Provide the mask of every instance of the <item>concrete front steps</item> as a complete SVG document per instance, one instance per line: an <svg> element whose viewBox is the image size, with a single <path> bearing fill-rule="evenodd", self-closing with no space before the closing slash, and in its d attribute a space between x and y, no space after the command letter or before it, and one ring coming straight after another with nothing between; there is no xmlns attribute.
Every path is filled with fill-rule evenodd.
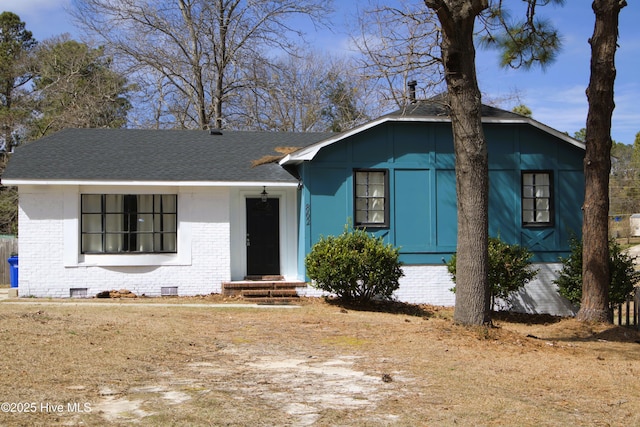
<svg viewBox="0 0 640 427"><path fill-rule="evenodd" d="M306 283L299 281L287 281L281 276L249 276L244 279L246 280L226 282L222 283L222 295L227 296L239 296L246 300L258 303L289 303L300 299L295 288L306 287Z"/></svg>

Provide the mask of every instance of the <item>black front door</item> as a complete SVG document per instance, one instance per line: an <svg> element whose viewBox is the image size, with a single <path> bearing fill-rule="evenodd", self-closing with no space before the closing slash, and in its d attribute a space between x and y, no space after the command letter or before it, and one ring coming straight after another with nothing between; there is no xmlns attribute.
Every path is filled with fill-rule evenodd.
<svg viewBox="0 0 640 427"><path fill-rule="evenodd" d="M268 199L264 202L258 198L250 198L246 200L247 232L246 240L247 250L247 276L264 275L280 275L279 247L279 199L275 198Z"/></svg>

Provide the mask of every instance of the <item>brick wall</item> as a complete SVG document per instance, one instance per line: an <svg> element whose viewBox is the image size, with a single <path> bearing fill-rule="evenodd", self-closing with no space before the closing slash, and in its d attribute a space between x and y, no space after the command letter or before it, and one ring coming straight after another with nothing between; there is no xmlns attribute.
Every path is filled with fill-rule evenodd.
<svg viewBox="0 0 640 427"><path fill-rule="evenodd" d="M220 283L230 279L230 231L228 210L220 206L228 206L228 192L221 190L206 192L199 191L192 194L181 193L178 199L184 202L179 207L180 227L188 229L191 237L189 242L190 258L175 265L105 266L82 263L82 257L78 254L80 262L74 266L64 266L65 242L69 243L69 236L65 236L64 215L65 198L62 191L27 191L20 191L19 229L20 241L19 266L19 296L54 297L70 297L70 288L87 288L87 296L93 296L101 291L127 289L139 295L160 296L161 287L178 286L178 295L190 295L220 293ZM178 250L186 249L183 241Z"/></svg>
<svg viewBox="0 0 640 427"><path fill-rule="evenodd" d="M421 265L419 266L403 266L404 275L400 280L400 287L393 295L398 301L415 304L427 304L439 306L455 306L455 294L449 290L455 286L445 265ZM523 288L514 298L511 309L518 312L539 313L546 313L555 315L568 316L574 315L575 311L569 302L557 293L556 286L553 282L557 277L562 264L556 263L543 263L533 265L538 271L537 277ZM312 287L298 290L301 295L310 296L323 296L322 292Z"/></svg>
<svg viewBox="0 0 640 427"><path fill-rule="evenodd" d="M400 288L395 292L395 296L401 301L412 303L423 303L444 306L453 306L455 303L455 295L449 291L454 285L445 265L429 265L427 266L404 266L403 270L405 274L400 280Z"/></svg>

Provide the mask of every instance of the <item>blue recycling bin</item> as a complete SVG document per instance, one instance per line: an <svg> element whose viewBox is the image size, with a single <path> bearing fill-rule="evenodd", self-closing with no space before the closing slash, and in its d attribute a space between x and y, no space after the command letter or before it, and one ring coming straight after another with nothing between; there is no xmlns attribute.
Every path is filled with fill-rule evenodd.
<svg viewBox="0 0 640 427"><path fill-rule="evenodd" d="M11 288L17 288L18 286L18 256L12 256L8 258L8 262L10 266L10 284Z"/></svg>

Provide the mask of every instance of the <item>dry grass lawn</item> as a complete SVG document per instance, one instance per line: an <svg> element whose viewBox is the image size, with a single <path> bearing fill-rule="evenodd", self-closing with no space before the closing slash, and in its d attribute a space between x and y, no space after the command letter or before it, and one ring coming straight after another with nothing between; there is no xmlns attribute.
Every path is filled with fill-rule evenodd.
<svg viewBox="0 0 640 427"><path fill-rule="evenodd" d="M351 310L312 299L295 308L218 308L211 306L187 307L182 302L218 302L219 298L171 299L172 306L159 305L160 299L134 305L131 301L108 301L108 305L88 305L96 300L57 304L44 300L22 300L14 304L0 302L0 400L3 404L0 422L2 426L64 425L217 426L528 426L640 426L640 335L636 331L603 325L590 325L547 317L498 317L495 328L466 328L452 325L452 309L398 306L384 312Z"/></svg>

